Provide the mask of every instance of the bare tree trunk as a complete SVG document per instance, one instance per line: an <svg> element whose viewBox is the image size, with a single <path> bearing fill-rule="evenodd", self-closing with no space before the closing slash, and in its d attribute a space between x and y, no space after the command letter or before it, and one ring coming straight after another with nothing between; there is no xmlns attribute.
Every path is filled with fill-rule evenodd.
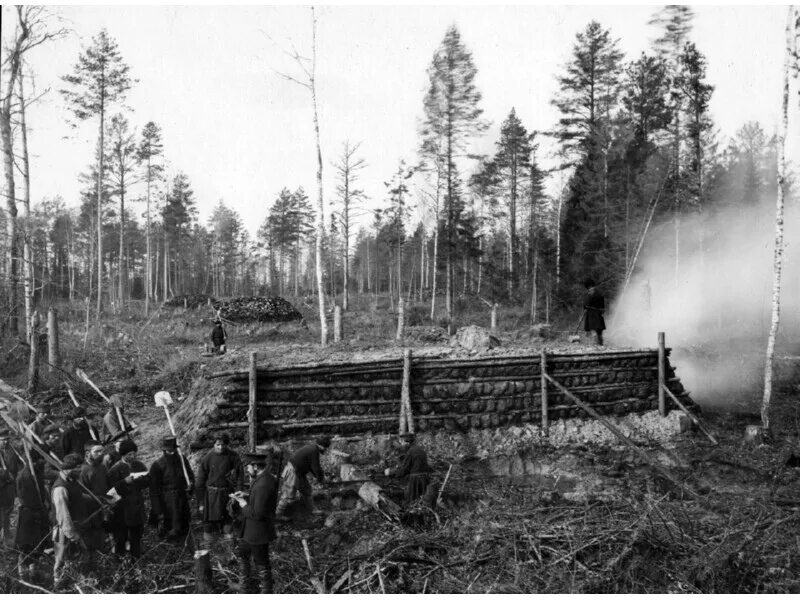
<svg viewBox="0 0 800 600"><path fill-rule="evenodd" d="M125 252L124 245L125 223L125 193L124 170L123 170L120 185L120 224L119 245L118 268L118 289L117 298L119 307L121 308L125 298L125 282L127 275L127 270L124 260Z"/></svg>
<svg viewBox="0 0 800 600"><path fill-rule="evenodd" d="M321 346L327 346L328 330L326 319L325 298L323 283L322 258L322 241L324 233L324 209L322 175L322 159L320 143L319 123L317 106L315 74L316 70L316 19L313 6L312 10L312 58L310 84L314 115L314 124L318 166L316 178L318 191L318 208L315 247L315 261L318 301L319 307Z"/></svg>
<svg viewBox="0 0 800 600"><path fill-rule="evenodd" d="M780 316L781 275L782 271L784 215L786 175L785 152L785 142L788 125L789 79L793 55L794 8L789 6L785 33L786 37L786 44L784 60L782 100L782 113L778 135L776 225L774 251L772 310L771 326L767 344L764 383L764 390L762 399L761 414L762 425L765 433L770 430L769 412L771 399L775 340L778 331Z"/></svg>
<svg viewBox="0 0 800 600"><path fill-rule="evenodd" d="M18 302L18 271L19 263L17 241L17 210L15 194L14 163L13 143L11 129L11 106L12 92L19 67L17 58L17 71L12 71L12 75L8 84L8 89L4 90L3 108L0 112L0 134L2 138L6 195L6 229L7 239L6 272L8 280L8 331L13 337L19 333L18 317L19 313Z"/></svg>
<svg viewBox="0 0 800 600"><path fill-rule="evenodd" d="M23 282L25 314L25 323L29 325L32 321L33 306L34 282L32 259L30 201L30 182L29 159L27 139L26 113L24 87L24 76L21 71L17 79L18 83L20 107L20 134L22 158L21 170L23 178L23 225L22 229L23 245ZM30 330L27 337L30 343Z"/></svg>
<svg viewBox="0 0 800 600"><path fill-rule="evenodd" d="M146 207L146 262L145 285L145 317L149 312L149 306L152 296L153 272L152 265L151 214L151 160L148 156L147 170Z"/></svg>
<svg viewBox="0 0 800 600"><path fill-rule="evenodd" d="M39 337L38 332L39 316L36 310L32 315L28 328L30 345L29 364L27 388L28 395L34 394L37 390L39 377Z"/></svg>
<svg viewBox="0 0 800 600"><path fill-rule="evenodd" d="M105 150L104 145L104 126L105 108L104 103L105 99L103 94L101 94L100 103L100 109L99 140L98 151L97 194L97 300L96 308L97 312L97 320L100 321L102 310L102 281L103 261L102 226L102 215L103 181L105 164L104 161Z"/></svg>

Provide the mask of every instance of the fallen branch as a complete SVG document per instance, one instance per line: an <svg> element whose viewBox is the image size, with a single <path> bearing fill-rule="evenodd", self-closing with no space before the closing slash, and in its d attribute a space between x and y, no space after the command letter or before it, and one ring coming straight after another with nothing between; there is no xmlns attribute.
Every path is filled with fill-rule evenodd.
<svg viewBox="0 0 800 600"><path fill-rule="evenodd" d="M676 396L666 385L662 385L663 388L676 404L692 421L708 438L714 445L719 445L719 443L703 425L698 418L694 415L680 402Z"/></svg>

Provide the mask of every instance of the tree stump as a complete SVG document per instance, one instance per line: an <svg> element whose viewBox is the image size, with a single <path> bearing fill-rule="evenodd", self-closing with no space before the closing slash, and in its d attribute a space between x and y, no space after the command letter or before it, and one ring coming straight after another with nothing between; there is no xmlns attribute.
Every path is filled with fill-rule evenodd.
<svg viewBox="0 0 800 600"><path fill-rule="evenodd" d="M196 579L195 588L195 592L203 594L213 593L213 584L211 564L210 560L211 556L209 550L199 550L194 553L195 565L195 575Z"/></svg>

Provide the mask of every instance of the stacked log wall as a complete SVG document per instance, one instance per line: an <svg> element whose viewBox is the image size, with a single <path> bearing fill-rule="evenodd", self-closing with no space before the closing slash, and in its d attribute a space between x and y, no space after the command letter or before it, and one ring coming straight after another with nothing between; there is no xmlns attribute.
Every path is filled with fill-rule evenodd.
<svg viewBox="0 0 800 600"><path fill-rule="evenodd" d="M261 440L313 435L323 433L345 435L396 433L400 406L403 359L380 361L257 370L257 438ZM410 392L413 417L418 431L488 428L541 422L540 354L532 355L466 359L461 360L420 358L412 359ZM656 350L646 351L559 355L547 355L547 373L602 414L620 415L650 411L658 407L658 354ZM235 440L244 442L247 433L248 373L227 374L222 394L217 397L214 419L198 432L198 442L204 446L215 429L228 429ZM548 391L548 413L551 423L560 419L586 417L584 413L552 386ZM692 403L667 359L667 386L685 403Z"/></svg>

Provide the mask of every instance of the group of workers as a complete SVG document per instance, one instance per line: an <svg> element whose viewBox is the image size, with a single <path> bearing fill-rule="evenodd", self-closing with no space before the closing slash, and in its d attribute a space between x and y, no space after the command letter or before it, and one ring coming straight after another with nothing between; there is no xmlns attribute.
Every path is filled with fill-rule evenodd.
<svg viewBox="0 0 800 600"><path fill-rule="evenodd" d="M278 482L272 455L246 452L242 457L230 447L229 435L219 432L210 451L199 462L196 475L173 436L161 440L162 455L148 467L137 458L138 447L132 431L116 405L109 412L112 418L104 419L105 444L100 441L84 409L76 407L62 427L51 422L45 408L28 425L42 444L22 443L16 430L0 429L0 535L6 548L17 550L19 579L41 579L46 555L53 554L53 586L60 589L74 572L91 576L97 568L97 554L108 553L120 560L139 559L143 553L142 541L146 527L151 527L162 540L196 549L219 550L238 562L238 591L270 593L274 590L268 545L277 538L275 521L285 521L288 507L299 496L309 512L316 514L309 473L320 483L326 482L319 458L332 444L326 435L292 452ZM430 485L430 470L424 450L414 442L413 434L400 437L406 453L400 466L385 473L409 477L405 498L409 502L423 496ZM191 494L195 496L202 529L202 540L196 540L191 525ZM19 506L15 535L9 532L15 503Z"/></svg>

